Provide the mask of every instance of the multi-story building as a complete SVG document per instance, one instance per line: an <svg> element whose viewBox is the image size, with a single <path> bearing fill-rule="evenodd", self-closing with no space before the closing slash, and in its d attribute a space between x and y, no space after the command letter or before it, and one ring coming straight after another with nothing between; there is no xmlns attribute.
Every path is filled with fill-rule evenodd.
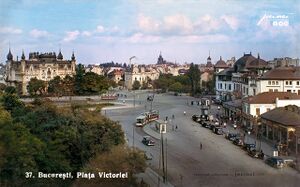
<svg viewBox="0 0 300 187"><path fill-rule="evenodd" d="M88 65L85 69L86 72L91 72L95 73L99 75L104 75L104 70L103 69L105 68L103 68L98 65Z"/></svg>
<svg viewBox="0 0 300 187"><path fill-rule="evenodd" d="M128 89L132 89L132 86L135 81L138 81L141 85L145 83L147 83L151 80L155 80L159 78L160 72L153 68L149 68L149 69L144 66L139 66L135 64L131 66L131 68L126 69L125 74L125 87Z"/></svg>
<svg viewBox="0 0 300 187"><path fill-rule="evenodd" d="M5 66L2 64L0 64L0 84L6 84L5 81Z"/></svg>
<svg viewBox="0 0 300 187"><path fill-rule="evenodd" d="M261 59L259 55L256 59L252 54L245 54L245 52L243 56L237 60L232 68L225 69L216 75L216 93L218 98L225 100L231 99L232 97L237 98L241 98L249 96L255 95L259 93L256 82L261 75L270 69L267 62L265 60Z"/></svg>
<svg viewBox="0 0 300 187"><path fill-rule="evenodd" d="M229 68L228 64L226 64L226 63L223 59L222 61L222 57L220 55L220 60L218 60L214 66L214 69L215 73L219 73L224 70L228 68Z"/></svg>
<svg viewBox="0 0 300 187"><path fill-rule="evenodd" d="M300 65L299 58L295 58L295 59L289 57L286 57L282 58L275 58L272 60L268 61L268 62L270 66L270 67L274 68L279 67L286 67L290 66L295 67L299 67Z"/></svg>
<svg viewBox="0 0 300 187"><path fill-rule="evenodd" d="M282 92L264 92L254 96L250 96L242 100L242 113L243 125L252 129L255 124L255 117L257 120L260 116L260 115L273 109L279 107L283 107L291 104L296 105L300 107L300 95L294 94L296 93Z"/></svg>
<svg viewBox="0 0 300 187"><path fill-rule="evenodd" d="M33 78L35 78L46 81L49 81L55 77L59 75L62 79L67 75L71 76L75 74L76 62L74 52L72 53L71 60L64 60L61 51L56 56L55 52L45 53L41 53L37 52L29 53L29 57L27 60L23 51L20 60L14 60L10 48L7 56L6 67L6 81L9 86L15 86L20 89L21 93L26 96L27 92L27 86L29 81Z"/></svg>
<svg viewBox="0 0 300 187"><path fill-rule="evenodd" d="M300 96L300 67L278 67L267 72L259 78L259 80L257 83L257 87L260 93L261 92L289 92L296 93Z"/></svg>

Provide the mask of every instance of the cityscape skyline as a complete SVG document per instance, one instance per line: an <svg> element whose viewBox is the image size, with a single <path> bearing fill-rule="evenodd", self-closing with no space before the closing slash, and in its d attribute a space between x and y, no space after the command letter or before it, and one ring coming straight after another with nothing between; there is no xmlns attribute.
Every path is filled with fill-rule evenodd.
<svg viewBox="0 0 300 187"><path fill-rule="evenodd" d="M5 62L10 44L14 58L21 55L23 49L27 58L29 53L34 51L45 52L53 51L57 52L61 49L66 59L70 58L74 49L78 63L89 64L97 64L112 61L123 63L128 63L130 56L138 56L138 64L151 64L156 63L160 50L167 61L182 63L186 62L205 63L210 51L213 64L222 56L226 60L234 56L239 59L244 53L251 53L255 57L259 52L262 59L269 60L278 57L299 57L299 32L300 28L299 7L297 1L290 1L284 4L279 1L257 1L253 2L228 0L216 1L197 1L191 0L183 2L170 0L142 1L130 0L120 0L112 2L96 1L83 1L79 0L73 1L47 1L43 0L37 1L28 0L16 1L4 1L0 6L1 11L0 16L1 23L0 32L1 41L0 46L1 63ZM273 23L284 23L277 26Z"/></svg>

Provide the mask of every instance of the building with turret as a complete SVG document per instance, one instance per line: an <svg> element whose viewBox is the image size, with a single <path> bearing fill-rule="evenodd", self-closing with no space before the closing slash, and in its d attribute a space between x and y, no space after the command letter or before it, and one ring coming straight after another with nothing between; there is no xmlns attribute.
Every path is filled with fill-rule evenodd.
<svg viewBox="0 0 300 187"><path fill-rule="evenodd" d="M7 56L6 67L6 81L7 85L17 87L20 91L22 95L27 95L27 87L28 83L32 78L36 78L47 82L57 76L63 78L68 75L72 76L75 74L76 62L75 56L73 52L70 60L64 60L62 54L60 50L57 56L55 52L44 53L34 52L30 52L27 60L23 51L20 59L15 60L12 53L9 48L9 52Z"/></svg>

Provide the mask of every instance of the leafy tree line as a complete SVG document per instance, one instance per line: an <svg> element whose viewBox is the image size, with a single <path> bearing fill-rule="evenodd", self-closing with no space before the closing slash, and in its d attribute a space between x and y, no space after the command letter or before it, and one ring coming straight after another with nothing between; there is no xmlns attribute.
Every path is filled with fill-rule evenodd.
<svg viewBox="0 0 300 187"><path fill-rule="evenodd" d="M55 106L51 101L47 100L36 99L32 104L26 105L20 101L13 87L7 87L4 93L0 93L0 186L30 186L35 185L42 186L46 185L66 186L74 182L73 180L49 179L34 179L26 180L25 176L25 172L31 171L36 176L38 171L48 173L54 173L73 172L75 177L75 172L85 170L88 164L88 169L97 170L88 163L92 162L96 167L99 159L104 155L114 155L113 148L119 145L123 147L124 157L128 157L127 153L139 159L138 163L122 158L127 169L131 177L126 182L132 184L135 182L133 174L137 172L142 172L145 168L145 163L144 159L139 151L130 149L124 145L124 135L120 125L102 116L98 113L74 107L64 108ZM115 168L113 159L111 162L99 169Z"/></svg>
<svg viewBox="0 0 300 187"><path fill-rule="evenodd" d="M166 92L167 91L172 91L180 93L184 92L186 93L190 93L193 95L197 95L195 94L201 93L200 86L200 71L198 65L194 65L192 62L188 71L185 75L174 76L170 74L164 74L160 75L159 79L154 81L155 88L162 89L162 91Z"/></svg>
<svg viewBox="0 0 300 187"><path fill-rule="evenodd" d="M101 75L91 72L85 72L83 65L79 64L76 69L76 75L72 76L68 75L61 79L58 75L48 82L48 83L42 80L38 80L37 78L32 78L29 82L27 87L28 93L32 96L39 96L43 95L50 96L55 96L60 97L58 96L83 95L93 95L98 94L107 90L111 86L115 87L117 83Z"/></svg>

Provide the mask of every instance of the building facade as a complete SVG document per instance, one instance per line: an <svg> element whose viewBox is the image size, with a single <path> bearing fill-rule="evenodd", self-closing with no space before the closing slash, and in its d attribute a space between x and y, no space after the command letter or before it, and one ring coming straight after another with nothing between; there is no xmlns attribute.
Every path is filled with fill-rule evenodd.
<svg viewBox="0 0 300 187"><path fill-rule="evenodd" d="M267 72L261 77L259 79L258 83L257 83L259 91L260 92L269 92L267 91L274 92L287 92L296 93L300 96L300 67L278 67Z"/></svg>
<svg viewBox="0 0 300 187"><path fill-rule="evenodd" d="M14 86L20 89L22 95L27 95L27 87L28 83L32 78L36 78L47 82L57 76L63 78L68 75L72 76L76 73L75 67L76 69L76 61L74 53L72 53L71 60L64 60L60 50L57 56L54 52L47 53L43 53L35 52L29 53L29 57L27 60L23 51L20 60L14 60L10 48L7 56L6 67L6 83L10 86Z"/></svg>

